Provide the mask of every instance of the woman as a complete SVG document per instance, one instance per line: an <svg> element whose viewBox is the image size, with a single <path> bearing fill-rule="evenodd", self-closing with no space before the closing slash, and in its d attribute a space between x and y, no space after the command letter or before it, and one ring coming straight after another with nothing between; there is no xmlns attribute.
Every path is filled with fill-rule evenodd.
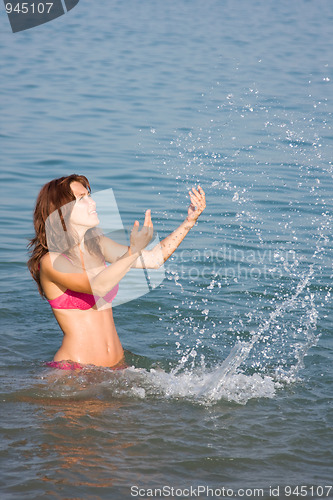
<svg viewBox="0 0 333 500"><path fill-rule="evenodd" d="M115 327L111 304L117 292L119 281L133 268L158 268L170 257L193 226L205 207L205 194L200 186L189 192L191 201L185 221L173 232L151 250L145 250L153 235L153 226L150 210L146 211L143 229L139 229L139 222L135 221L130 237L130 243L128 247L115 242L100 233L96 228L99 223L96 205L90 195L90 184L85 176L73 174L69 176L53 180L42 187L37 199L34 216L35 237L30 241L31 257L28 262L28 267L39 288L40 294L48 300L64 335L61 347L56 353L50 366L65 369L78 369L85 365L93 365L116 368L123 366L124 352Z"/></svg>

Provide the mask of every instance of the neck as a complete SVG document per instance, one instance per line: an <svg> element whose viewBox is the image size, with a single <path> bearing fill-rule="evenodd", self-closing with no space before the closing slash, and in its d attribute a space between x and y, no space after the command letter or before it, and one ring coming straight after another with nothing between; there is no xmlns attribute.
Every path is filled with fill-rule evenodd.
<svg viewBox="0 0 333 500"><path fill-rule="evenodd" d="M83 252L85 248L84 239L84 238L79 242L78 247L79 251L82 252Z"/></svg>

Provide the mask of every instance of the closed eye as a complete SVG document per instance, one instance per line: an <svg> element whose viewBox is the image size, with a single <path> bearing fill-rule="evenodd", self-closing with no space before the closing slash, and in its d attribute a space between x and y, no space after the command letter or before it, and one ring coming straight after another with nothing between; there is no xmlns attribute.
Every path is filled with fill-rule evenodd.
<svg viewBox="0 0 333 500"><path fill-rule="evenodd" d="M81 201L86 197L90 198L91 196L91 194L89 193L84 193L86 194L79 195L77 198L78 201Z"/></svg>

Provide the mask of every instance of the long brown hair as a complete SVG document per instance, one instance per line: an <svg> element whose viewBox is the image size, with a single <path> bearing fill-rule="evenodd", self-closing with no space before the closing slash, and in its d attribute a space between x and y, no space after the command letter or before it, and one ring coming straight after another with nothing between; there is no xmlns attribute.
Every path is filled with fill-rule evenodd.
<svg viewBox="0 0 333 500"><path fill-rule="evenodd" d="M70 186L72 182L76 181L82 184L90 194L91 188L88 179L82 175L73 174L68 176L52 180L43 186L40 191L36 202L33 219L35 231L35 235L30 241L28 245L31 256L27 263L30 273L37 284L41 295L45 296L40 281L40 260L50 249L50 241L53 250L53 245L61 235L65 235L67 244L67 253L69 254L72 247L79 242L75 238L76 235L70 230L69 220L73 205L76 199L72 191ZM98 231L95 229L90 229L85 236L85 243L90 253L102 256L98 241ZM58 220L59 225L52 223L47 231L47 225L51 215L54 214L54 220Z"/></svg>

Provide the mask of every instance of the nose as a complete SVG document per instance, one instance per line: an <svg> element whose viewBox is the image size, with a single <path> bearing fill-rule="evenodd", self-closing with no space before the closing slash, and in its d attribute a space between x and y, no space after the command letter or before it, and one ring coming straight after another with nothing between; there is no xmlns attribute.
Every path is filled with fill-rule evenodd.
<svg viewBox="0 0 333 500"><path fill-rule="evenodd" d="M89 196L89 205L92 209L96 209L96 203L91 196L90 198Z"/></svg>

